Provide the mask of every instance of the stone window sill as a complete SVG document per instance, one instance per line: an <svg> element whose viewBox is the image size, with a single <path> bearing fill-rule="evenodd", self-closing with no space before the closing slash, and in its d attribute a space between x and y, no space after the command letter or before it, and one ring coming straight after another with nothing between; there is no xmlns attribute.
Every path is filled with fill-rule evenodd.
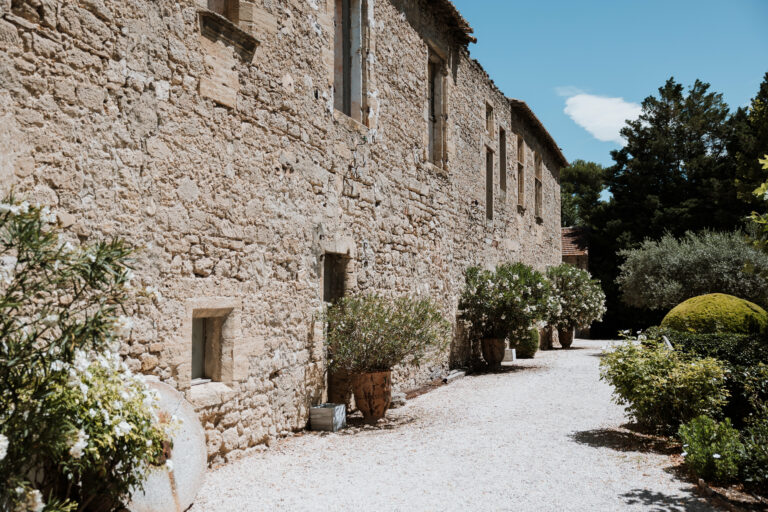
<svg viewBox="0 0 768 512"><path fill-rule="evenodd" d="M234 390L225 384L220 382L210 382L194 385L186 392L187 398L196 408L203 408L221 405L230 399L234 394Z"/></svg>
<svg viewBox="0 0 768 512"><path fill-rule="evenodd" d="M222 41L234 47L235 50L245 62L250 63L253 59L256 49L260 43L255 37L240 28L230 20L218 14L208 10L200 10L198 12L201 34L212 41Z"/></svg>
<svg viewBox="0 0 768 512"><path fill-rule="evenodd" d="M369 131L369 128L359 121L339 110L334 109L333 116L335 121L340 124L345 126L348 130L356 131L363 135L367 135Z"/></svg>
<svg viewBox="0 0 768 512"><path fill-rule="evenodd" d="M437 165L431 162L424 162L424 168L428 171L436 175L445 177L448 176L448 171L446 167Z"/></svg>

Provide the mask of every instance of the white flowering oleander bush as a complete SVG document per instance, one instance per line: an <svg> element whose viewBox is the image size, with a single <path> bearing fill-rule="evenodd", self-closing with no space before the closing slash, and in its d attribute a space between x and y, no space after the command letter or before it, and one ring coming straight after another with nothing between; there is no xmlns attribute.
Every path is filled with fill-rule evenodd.
<svg viewBox="0 0 768 512"><path fill-rule="evenodd" d="M45 207L34 206L10 198L0 203L0 511L38 511L115 510L128 499L132 491L139 488L149 465L162 462L173 421L158 418L155 398L141 377L132 375L116 353L119 338L131 330L132 320L123 316L130 294L129 248L121 241L113 240L82 246L64 240L56 224L56 217Z"/></svg>
<svg viewBox="0 0 768 512"><path fill-rule="evenodd" d="M466 283L459 306L464 312L465 318L471 322L475 336L482 338L510 339L511 347L530 339L530 331L537 322L546 318L548 309L553 306L549 283L543 274L522 263L498 265L494 271L484 270L478 267L470 267L466 273Z"/></svg>
<svg viewBox="0 0 768 512"><path fill-rule="evenodd" d="M731 424L730 419L726 418L722 423L706 416L700 416L680 426L678 434L683 446L683 454L687 465L694 474L709 481L721 484L729 484L738 478L744 447L740 440L739 432Z"/></svg>
<svg viewBox="0 0 768 512"><path fill-rule="evenodd" d="M594 322L601 320L606 311L606 298L599 281L592 279L588 272L568 264L548 268L546 275L551 284L553 306L549 310L548 320L549 324L560 329L587 328Z"/></svg>

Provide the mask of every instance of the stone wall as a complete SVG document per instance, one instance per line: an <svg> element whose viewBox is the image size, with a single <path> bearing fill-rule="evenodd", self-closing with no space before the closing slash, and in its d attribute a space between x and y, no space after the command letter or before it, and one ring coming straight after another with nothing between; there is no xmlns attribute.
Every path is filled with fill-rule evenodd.
<svg viewBox="0 0 768 512"><path fill-rule="evenodd" d="M321 325L315 319L322 306L324 253L349 256L347 290L433 296L442 303L449 318L454 318L466 266L521 260L540 268L560 262L559 154L527 118L516 116L507 100L427 1L365 0L365 124L333 110L333 2L329 0L258 0L240 3L238 28L215 16L203 21L204 2L160 0L0 0L0 183L35 201L52 205L71 234L83 240L120 235L136 246L137 283L160 288L155 305L141 309L124 355L132 369L156 375L187 394L206 425L210 460L216 464L306 425L309 407L323 400L325 372ZM446 165L438 167L427 162L428 62L430 47L446 59ZM202 315L222 317L221 381L191 387L191 320ZM534 205L534 151L543 157L543 211L538 221L531 207L517 208L517 134L525 137L526 205ZM448 365L448 354L440 354L417 371L397 371L396 388L409 389L441 373ZM486 220L486 147L494 150L494 220ZM507 193L500 192L498 127L507 130ZM486 128L486 105L493 107L493 131Z"/></svg>

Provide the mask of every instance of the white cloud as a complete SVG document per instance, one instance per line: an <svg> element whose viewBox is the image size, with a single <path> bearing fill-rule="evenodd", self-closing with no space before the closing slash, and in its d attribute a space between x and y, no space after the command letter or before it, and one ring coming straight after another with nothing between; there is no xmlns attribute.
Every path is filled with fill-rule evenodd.
<svg viewBox="0 0 768 512"><path fill-rule="evenodd" d="M573 87L557 87L556 91L559 95L567 97L564 111L572 120L585 129L597 139L606 142L615 142L624 146L626 142L621 136L619 132L624 127L626 120L635 119L640 115L642 110L639 104L628 102L622 98L614 97L607 97L588 94Z"/></svg>

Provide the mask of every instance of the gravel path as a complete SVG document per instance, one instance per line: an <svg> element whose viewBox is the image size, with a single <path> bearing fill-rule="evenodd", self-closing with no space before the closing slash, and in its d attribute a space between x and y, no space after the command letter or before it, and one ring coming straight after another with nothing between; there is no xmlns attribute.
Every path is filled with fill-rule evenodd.
<svg viewBox="0 0 768 512"><path fill-rule="evenodd" d="M335 434L312 433L282 441L271 448L211 472L191 512L300 511L338 510L419 511L515 510L520 511L710 511L711 507L697 498L691 485L676 478L669 457L660 453L634 451L638 436L618 427L626 422L622 409L611 403L611 389L597 379L601 342L578 340L571 351L540 352L534 361L520 361L503 373L467 377L412 400L403 408L388 412L389 423L383 428Z"/></svg>

